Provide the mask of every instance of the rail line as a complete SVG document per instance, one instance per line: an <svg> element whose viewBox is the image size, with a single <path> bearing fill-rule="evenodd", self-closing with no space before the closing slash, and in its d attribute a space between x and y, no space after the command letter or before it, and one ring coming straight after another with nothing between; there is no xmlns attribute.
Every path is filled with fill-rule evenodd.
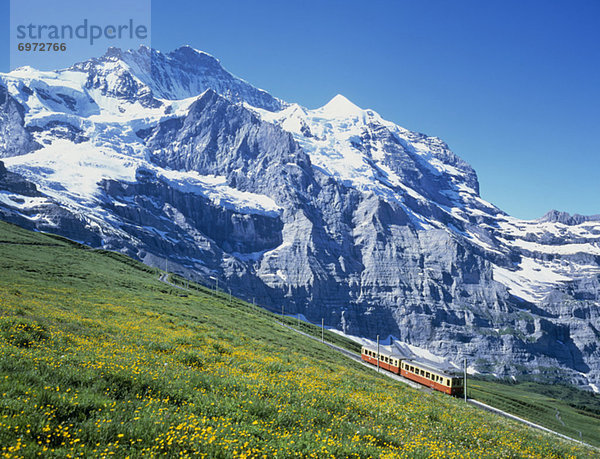
<svg viewBox="0 0 600 459"><path fill-rule="evenodd" d="M595 450L600 451L597 447L552 430L540 425L514 415L471 398L467 398L467 402L472 405L479 408L521 423L533 428L555 435L563 439L577 443ZM344 355L353 360L374 371L377 371L374 366L363 361L359 355L352 352L339 346L323 341L317 337L301 331L291 326L277 320L280 325L297 333L326 345L335 351ZM418 390L426 392L433 393L432 390L419 384L413 382L401 376L383 370L378 373L407 385Z"/></svg>

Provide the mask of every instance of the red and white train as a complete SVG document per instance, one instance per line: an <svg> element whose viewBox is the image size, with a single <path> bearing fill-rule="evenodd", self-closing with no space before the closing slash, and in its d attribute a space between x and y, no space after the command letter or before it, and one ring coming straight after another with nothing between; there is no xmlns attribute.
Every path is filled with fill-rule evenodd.
<svg viewBox="0 0 600 459"><path fill-rule="evenodd" d="M361 353L362 360L386 370L417 382L423 385L450 395L459 396L463 394L464 383L462 375L455 373L451 373L432 366L400 355L380 348L378 355L377 349L369 346L362 346Z"/></svg>

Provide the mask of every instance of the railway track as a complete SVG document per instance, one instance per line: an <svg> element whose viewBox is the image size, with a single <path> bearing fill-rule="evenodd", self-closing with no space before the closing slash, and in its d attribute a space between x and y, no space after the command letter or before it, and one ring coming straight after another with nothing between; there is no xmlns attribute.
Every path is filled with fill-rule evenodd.
<svg viewBox="0 0 600 459"><path fill-rule="evenodd" d="M600 451L600 449L594 446L552 430L501 410L474 399L468 398L467 402L476 407L499 415L526 425L533 428L555 435L563 439L574 442L593 449ZM376 372L378 370L371 364L364 362L359 355L341 347L327 342L322 342L319 338L304 332L284 323L277 321L280 325L286 328L311 339L321 342L337 352L342 354L368 368ZM421 391L433 393L433 390L388 371L381 369L379 373Z"/></svg>

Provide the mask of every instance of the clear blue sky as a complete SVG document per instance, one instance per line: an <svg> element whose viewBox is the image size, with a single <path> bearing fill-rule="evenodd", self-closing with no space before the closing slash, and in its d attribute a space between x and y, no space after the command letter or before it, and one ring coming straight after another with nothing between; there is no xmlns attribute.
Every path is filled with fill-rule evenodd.
<svg viewBox="0 0 600 459"><path fill-rule="evenodd" d="M573 213L600 214L600 0L479 1L448 0L380 1L204 1L154 0L152 11L152 45L165 52L186 43L215 55L228 70L281 98L312 108L322 105L339 92L362 107L375 109L384 117L410 129L443 138L457 154L473 165L479 176L482 196L512 215L523 218L536 218L553 208ZM0 12L1 42L0 71L8 70L8 13Z"/></svg>

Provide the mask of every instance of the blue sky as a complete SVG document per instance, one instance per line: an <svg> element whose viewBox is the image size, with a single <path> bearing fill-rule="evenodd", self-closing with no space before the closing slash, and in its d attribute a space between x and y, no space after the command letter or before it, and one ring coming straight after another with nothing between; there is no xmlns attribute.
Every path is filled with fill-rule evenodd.
<svg viewBox="0 0 600 459"><path fill-rule="evenodd" d="M382 116L405 127L442 138L478 172L482 196L515 217L536 218L553 208L573 213L600 214L600 7L600 0L551 1L444 1L269 1L208 1L154 0L152 10L152 46L166 52L186 43L215 55L228 70L279 97L313 108L322 105L339 92L360 106L378 111ZM8 0L1 0L6 13L0 11L1 71L8 71Z"/></svg>

